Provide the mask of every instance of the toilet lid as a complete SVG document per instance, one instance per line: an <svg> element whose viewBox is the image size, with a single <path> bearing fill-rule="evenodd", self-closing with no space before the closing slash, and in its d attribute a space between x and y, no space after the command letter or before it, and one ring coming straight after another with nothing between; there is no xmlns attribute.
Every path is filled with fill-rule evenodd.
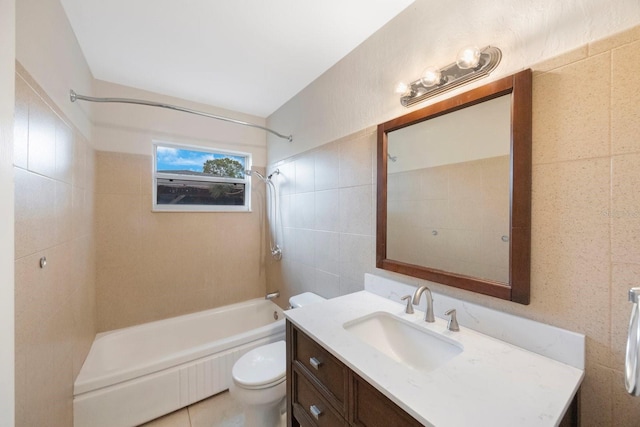
<svg viewBox="0 0 640 427"><path fill-rule="evenodd" d="M279 382L286 376L286 351L285 340L258 347L250 351L239 358L232 368L232 374L234 381L243 386L254 388Z"/></svg>

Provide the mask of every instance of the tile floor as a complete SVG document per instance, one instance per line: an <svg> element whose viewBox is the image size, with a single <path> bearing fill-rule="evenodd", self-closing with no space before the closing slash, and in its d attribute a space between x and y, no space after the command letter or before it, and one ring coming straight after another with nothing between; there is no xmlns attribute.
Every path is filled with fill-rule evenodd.
<svg viewBox="0 0 640 427"><path fill-rule="evenodd" d="M144 424L139 427L252 427L244 425L244 417L241 404L231 398L228 391L225 391L209 398ZM286 426L286 417L283 415L281 427Z"/></svg>

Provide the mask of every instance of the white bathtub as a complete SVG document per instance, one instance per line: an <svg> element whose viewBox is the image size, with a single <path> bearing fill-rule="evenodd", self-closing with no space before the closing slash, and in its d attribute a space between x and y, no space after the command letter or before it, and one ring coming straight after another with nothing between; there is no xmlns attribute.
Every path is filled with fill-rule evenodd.
<svg viewBox="0 0 640 427"><path fill-rule="evenodd" d="M254 347L285 339L284 315L278 306L262 298L205 311L98 334L74 385L74 427L117 427L135 426L227 389L231 380L231 368L238 358Z"/></svg>

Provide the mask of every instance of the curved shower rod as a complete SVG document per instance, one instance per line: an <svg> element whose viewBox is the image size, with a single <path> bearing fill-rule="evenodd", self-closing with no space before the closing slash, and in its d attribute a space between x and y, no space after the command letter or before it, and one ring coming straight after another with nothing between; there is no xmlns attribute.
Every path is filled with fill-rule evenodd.
<svg viewBox="0 0 640 427"><path fill-rule="evenodd" d="M163 108L179 111L223 121L229 122L245 126L261 129L283 139L287 139L290 143L294 140L292 135L284 135L266 127L259 125L230 118L174 105L150 101L126 98L105 98L93 97L77 94L74 90L70 90L70 98L71 102L75 102L77 100L102 103L123 103L141 105Z"/></svg>

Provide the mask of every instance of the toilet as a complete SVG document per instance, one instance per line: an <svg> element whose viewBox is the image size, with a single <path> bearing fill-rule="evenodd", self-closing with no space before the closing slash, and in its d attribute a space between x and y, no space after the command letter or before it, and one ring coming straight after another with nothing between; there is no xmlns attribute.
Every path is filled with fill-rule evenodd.
<svg viewBox="0 0 640 427"><path fill-rule="evenodd" d="M243 403L245 419L245 426L258 427L274 427L280 425L281 414L286 394L286 346L285 341L279 341L254 348L238 359L232 369L232 382L229 390L232 397ZM289 298L290 308L295 308L325 300L326 299L309 291Z"/></svg>

